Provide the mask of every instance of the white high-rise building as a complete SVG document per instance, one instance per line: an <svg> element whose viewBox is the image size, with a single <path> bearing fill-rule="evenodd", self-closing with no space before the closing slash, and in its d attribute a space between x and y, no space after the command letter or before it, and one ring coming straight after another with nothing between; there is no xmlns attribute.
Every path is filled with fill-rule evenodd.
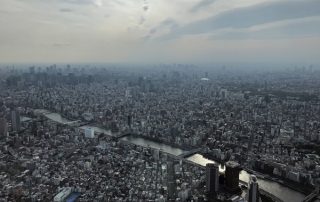
<svg viewBox="0 0 320 202"><path fill-rule="evenodd" d="M94 134L94 129L92 128L85 128L85 137L88 138L94 138L95 137Z"/></svg>

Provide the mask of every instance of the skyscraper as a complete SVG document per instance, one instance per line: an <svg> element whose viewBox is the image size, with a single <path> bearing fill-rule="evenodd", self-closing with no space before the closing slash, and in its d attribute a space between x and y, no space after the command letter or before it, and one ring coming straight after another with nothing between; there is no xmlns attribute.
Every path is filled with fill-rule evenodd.
<svg viewBox="0 0 320 202"><path fill-rule="evenodd" d="M209 164L206 164L206 186L208 194L211 196L217 193L219 189L219 167L215 164L211 163L207 163Z"/></svg>
<svg viewBox="0 0 320 202"><path fill-rule="evenodd" d="M11 118L12 130L15 131L19 131L20 129L20 115L18 111L16 110L12 110L11 113Z"/></svg>
<svg viewBox="0 0 320 202"><path fill-rule="evenodd" d="M130 128L131 128L132 122L132 116L130 115L128 115L127 119L127 123Z"/></svg>
<svg viewBox="0 0 320 202"><path fill-rule="evenodd" d="M248 202L258 202L259 200L259 188L256 176L254 175L250 175L249 182L249 189L248 198Z"/></svg>
<svg viewBox="0 0 320 202"><path fill-rule="evenodd" d="M167 164L167 179L168 195L168 201L174 201L175 199L176 189L175 178L175 174L174 165L173 161L169 161Z"/></svg>
<svg viewBox="0 0 320 202"><path fill-rule="evenodd" d="M0 117L0 137L6 136L7 134L7 122L5 118L4 117Z"/></svg>
<svg viewBox="0 0 320 202"><path fill-rule="evenodd" d="M228 161L226 164L226 169L225 173L226 179L226 187L230 192L235 193L241 191L241 190L239 187L239 174L241 170L240 165L236 162L232 161Z"/></svg>

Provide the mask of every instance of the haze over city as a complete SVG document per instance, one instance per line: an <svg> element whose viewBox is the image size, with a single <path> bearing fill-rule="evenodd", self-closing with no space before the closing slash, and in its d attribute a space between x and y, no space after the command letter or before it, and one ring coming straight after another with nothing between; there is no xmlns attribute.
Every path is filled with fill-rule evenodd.
<svg viewBox="0 0 320 202"><path fill-rule="evenodd" d="M320 0L0 0L0 202L220 202L320 202Z"/></svg>
<svg viewBox="0 0 320 202"><path fill-rule="evenodd" d="M33 63L37 62L48 63L74 63L89 62L112 63L196 63L260 63L319 64L320 28L320 1L316 0L190 0L141 0L137 1L129 0L53 0L49 1L37 0L1 0L0 13L0 62L5 63Z"/></svg>

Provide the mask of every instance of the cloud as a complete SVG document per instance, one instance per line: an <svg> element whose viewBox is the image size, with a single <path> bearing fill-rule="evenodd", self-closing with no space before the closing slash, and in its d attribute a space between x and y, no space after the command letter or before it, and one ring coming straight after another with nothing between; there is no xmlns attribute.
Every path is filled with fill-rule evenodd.
<svg viewBox="0 0 320 202"><path fill-rule="evenodd" d="M84 4L94 5L100 7L103 5L102 0L64 0L64 2L78 5L86 5Z"/></svg>
<svg viewBox="0 0 320 202"><path fill-rule="evenodd" d="M297 20L290 20L273 23L269 23L264 25L255 26L250 28L240 29L230 29L222 30L212 34L210 38L214 40L219 39L227 40L256 39L282 39L302 37L316 37L320 35L320 17L312 17L310 18L305 18Z"/></svg>
<svg viewBox="0 0 320 202"><path fill-rule="evenodd" d="M54 47L58 47L56 48L63 47L67 47L72 45L69 43L56 42L51 45Z"/></svg>
<svg viewBox="0 0 320 202"><path fill-rule="evenodd" d="M299 0L293 0L291 1L284 1L263 3L247 7L239 8L223 12L224 13L191 23L173 30L169 34L162 37L162 39L171 39L176 38L180 36L187 35L209 33L221 29L228 28L232 28L236 29L245 28L262 24L280 21L285 20L295 19L320 15L320 0L309 0L305 1Z"/></svg>
<svg viewBox="0 0 320 202"><path fill-rule="evenodd" d="M163 31L167 29L169 29L171 31L177 28L178 28L179 25L178 24L175 20L171 19L167 19L161 22L156 26L150 29L146 36L142 37L145 39L149 39L155 35L159 32Z"/></svg>
<svg viewBox="0 0 320 202"><path fill-rule="evenodd" d="M210 5L216 1L214 0L201 0L200 2L193 6L190 10L190 12L195 12L202 8Z"/></svg>
<svg viewBox="0 0 320 202"><path fill-rule="evenodd" d="M145 0L143 2L143 7L142 8L144 12L147 12L149 9L148 2L149 1Z"/></svg>
<svg viewBox="0 0 320 202"><path fill-rule="evenodd" d="M247 61L284 61L315 61L320 62L319 56L320 38L320 20L310 16L320 15L320 0L226 0L217 0L213 1L197 0L190 1L148 0L131 1L125 0L52 0L48 1L40 0L23 1L19 0L2 1L0 8L0 24L2 28L0 34L0 60L11 62L43 61L52 62L75 61L79 62L86 61L149 61L160 62L165 61L182 62L199 62L215 60L224 61ZM161 40L162 35L172 40L165 41Z"/></svg>
<svg viewBox="0 0 320 202"><path fill-rule="evenodd" d="M142 7L144 8L143 9L144 11L148 11L149 7L146 5Z"/></svg>
<svg viewBox="0 0 320 202"><path fill-rule="evenodd" d="M96 0L64 0L64 2L76 4L94 4L94 1Z"/></svg>
<svg viewBox="0 0 320 202"><path fill-rule="evenodd" d="M173 19L167 19L163 21L158 25L157 29L158 28L159 30L160 28L169 27L170 29L174 29L178 27L179 26L177 22Z"/></svg>
<svg viewBox="0 0 320 202"><path fill-rule="evenodd" d="M62 8L58 11L63 12L72 12L73 10L69 8Z"/></svg>
<svg viewBox="0 0 320 202"><path fill-rule="evenodd" d="M144 23L146 20L146 18L142 16L140 18L139 25L145 24Z"/></svg>
<svg viewBox="0 0 320 202"><path fill-rule="evenodd" d="M95 5L99 7L101 7L103 4L102 0L94 0L94 5Z"/></svg>

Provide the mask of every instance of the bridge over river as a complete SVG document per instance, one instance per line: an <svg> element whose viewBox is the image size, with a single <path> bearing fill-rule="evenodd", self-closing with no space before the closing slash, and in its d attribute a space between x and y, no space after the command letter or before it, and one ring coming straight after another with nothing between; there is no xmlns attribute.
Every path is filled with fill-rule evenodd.
<svg viewBox="0 0 320 202"><path fill-rule="evenodd" d="M122 141L126 141L130 143L142 146L161 150L166 153L170 154L186 162L191 162L197 165L205 166L208 163L217 163L213 161L205 158L199 153L202 149L195 149L190 151L186 151L172 146L157 142L153 141L140 137L134 137L129 135L118 139ZM279 183L258 177L259 187L265 191L286 202L297 202L306 201L306 202L314 200L319 197L319 192L314 192L306 197L305 195ZM70 120L65 119L59 114L46 111L43 115L47 118L62 124L70 125L70 127L75 127ZM116 137L120 134L114 134L110 131L96 127L92 126L83 126L80 128L89 127L93 128L97 132L106 134ZM246 171L242 170L239 177L241 181L247 183L249 179L250 174ZM220 164L220 170L223 171L224 167Z"/></svg>
<svg viewBox="0 0 320 202"><path fill-rule="evenodd" d="M181 158L186 158L191 156L197 153L200 153L202 150L202 148L197 148L195 149L191 149L193 150L186 151L183 153L179 155L177 156Z"/></svg>

